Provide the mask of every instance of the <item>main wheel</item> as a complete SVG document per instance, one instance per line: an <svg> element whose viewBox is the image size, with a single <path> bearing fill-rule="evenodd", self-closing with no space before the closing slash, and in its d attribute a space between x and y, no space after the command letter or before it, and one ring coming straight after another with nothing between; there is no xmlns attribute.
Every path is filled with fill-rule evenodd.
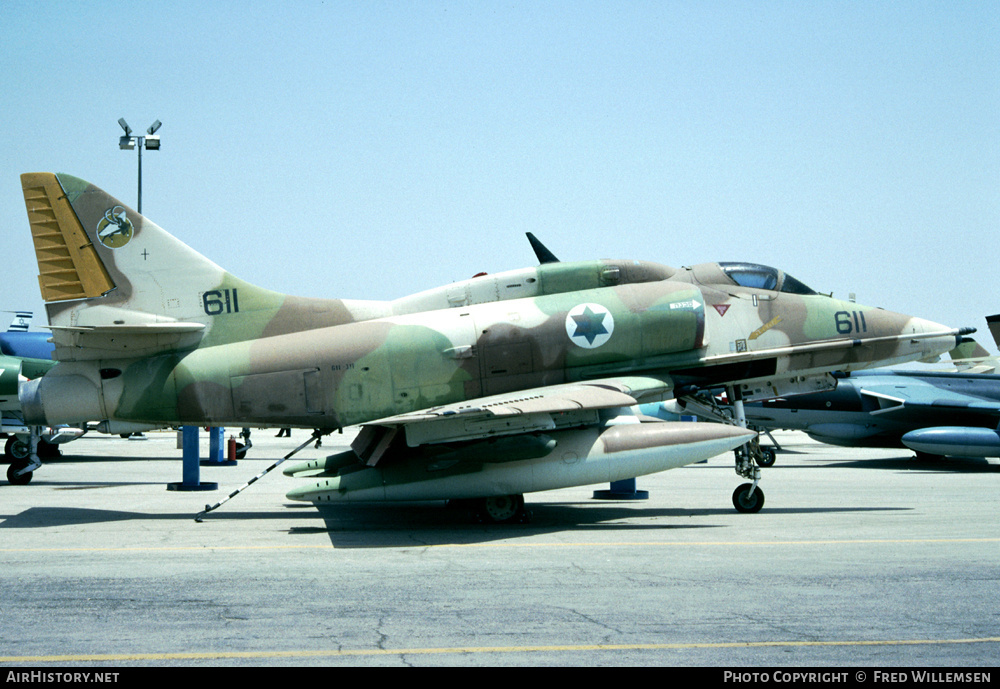
<svg viewBox="0 0 1000 689"><path fill-rule="evenodd" d="M773 448L760 448L759 453L755 460L758 466L765 467L773 466L776 460L776 454Z"/></svg>
<svg viewBox="0 0 1000 689"><path fill-rule="evenodd" d="M30 447L28 443L14 436L10 436L5 443L5 454L8 461L12 462L16 460L26 460L30 454Z"/></svg>
<svg viewBox="0 0 1000 689"><path fill-rule="evenodd" d="M736 510L742 513L755 513L760 511L764 504L764 495L759 486L753 490L753 494L749 495L753 484L747 483L739 486L734 492L732 497L734 506Z"/></svg>
<svg viewBox="0 0 1000 689"><path fill-rule="evenodd" d="M496 496L485 498L480 502L480 510L484 520L494 523L510 523L521 521L524 516L524 500L523 495L517 494L516 495Z"/></svg>
<svg viewBox="0 0 1000 689"><path fill-rule="evenodd" d="M7 470L7 478L10 484L15 485L25 485L29 483L33 476L33 472L27 472L17 477L14 473L30 465L30 459L13 459Z"/></svg>

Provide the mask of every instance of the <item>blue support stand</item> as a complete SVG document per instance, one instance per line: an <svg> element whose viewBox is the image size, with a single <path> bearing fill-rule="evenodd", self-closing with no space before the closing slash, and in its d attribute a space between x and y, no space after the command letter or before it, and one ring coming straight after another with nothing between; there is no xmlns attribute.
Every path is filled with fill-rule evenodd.
<svg viewBox="0 0 1000 689"><path fill-rule="evenodd" d="M225 443L225 428L213 427L209 429L210 435L210 442L209 455L208 459L200 461L201 466L235 466L239 463L235 460L227 460L224 453Z"/></svg>
<svg viewBox="0 0 1000 689"><path fill-rule="evenodd" d="M198 427L194 426L181 426L182 436L183 459L182 476L183 480L179 483L169 483L166 489L176 491L200 491L217 490L219 484L212 482L200 482L199 444Z"/></svg>
<svg viewBox="0 0 1000 689"><path fill-rule="evenodd" d="M648 499L649 495L648 491L636 489L636 478L611 482L609 490L597 490L593 492L593 499L614 500L643 500Z"/></svg>

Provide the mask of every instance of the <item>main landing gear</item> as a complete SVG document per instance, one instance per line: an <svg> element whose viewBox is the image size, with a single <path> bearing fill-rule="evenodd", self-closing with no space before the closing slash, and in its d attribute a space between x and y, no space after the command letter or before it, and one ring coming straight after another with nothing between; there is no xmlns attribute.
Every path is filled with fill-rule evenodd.
<svg viewBox="0 0 1000 689"><path fill-rule="evenodd" d="M523 495L519 494L496 496L483 498L452 500L448 502L449 507L460 508L468 510L474 521L481 523L504 524L524 524L530 521L531 513L525 508Z"/></svg>
<svg viewBox="0 0 1000 689"><path fill-rule="evenodd" d="M13 485L27 485L32 480L34 471L42 466L38 455L41 449L40 429L32 428L28 441L22 440L15 436L10 436L5 445L5 454L11 461L6 473L8 482Z"/></svg>

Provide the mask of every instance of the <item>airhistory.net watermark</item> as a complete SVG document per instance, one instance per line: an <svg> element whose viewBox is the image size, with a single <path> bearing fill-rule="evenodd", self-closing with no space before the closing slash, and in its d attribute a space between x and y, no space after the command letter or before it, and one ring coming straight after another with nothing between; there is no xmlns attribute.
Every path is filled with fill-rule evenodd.
<svg viewBox="0 0 1000 689"><path fill-rule="evenodd" d="M118 683L119 672L75 672L53 671L17 671L11 670L6 673L6 683L62 683L73 684L96 683Z"/></svg>

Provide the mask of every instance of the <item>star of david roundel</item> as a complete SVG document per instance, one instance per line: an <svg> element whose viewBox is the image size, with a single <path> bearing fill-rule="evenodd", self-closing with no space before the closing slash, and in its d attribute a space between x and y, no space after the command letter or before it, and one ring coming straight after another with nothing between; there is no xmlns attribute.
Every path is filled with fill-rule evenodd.
<svg viewBox="0 0 1000 689"><path fill-rule="evenodd" d="M591 349L599 347L609 341L614 329L614 320L612 314L604 307L598 304L589 303L578 305L569 311L566 318L566 331L571 341L583 348Z"/></svg>

